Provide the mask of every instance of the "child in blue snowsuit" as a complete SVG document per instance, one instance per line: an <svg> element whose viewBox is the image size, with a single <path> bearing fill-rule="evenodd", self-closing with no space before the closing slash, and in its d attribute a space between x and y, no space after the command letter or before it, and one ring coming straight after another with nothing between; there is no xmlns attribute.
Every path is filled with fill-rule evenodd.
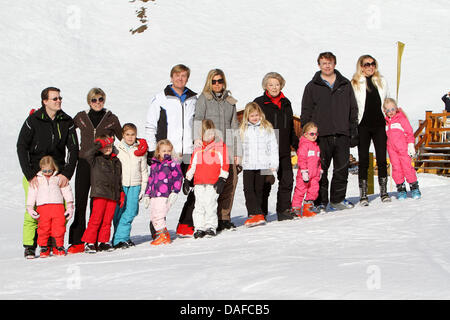
<svg viewBox="0 0 450 320"><path fill-rule="evenodd" d="M134 153L138 148L140 142L137 141L137 129L134 124L128 123L123 126L123 138L116 146L119 152L117 156L122 164L122 180L123 190L125 194L125 205L121 208L117 206L113 221L115 231L114 232L112 243L115 248L127 248L134 245L130 238L131 228L132 221L138 213L139 209L139 202L142 198L146 189L148 178L147 159L147 155L138 156Z"/></svg>

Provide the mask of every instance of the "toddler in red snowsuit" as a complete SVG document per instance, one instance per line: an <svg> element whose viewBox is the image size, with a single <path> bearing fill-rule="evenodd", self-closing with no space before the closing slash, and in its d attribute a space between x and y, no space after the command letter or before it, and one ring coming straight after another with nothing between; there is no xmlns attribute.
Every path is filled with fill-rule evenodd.
<svg viewBox="0 0 450 320"><path fill-rule="evenodd" d="M71 188L69 184L62 189L59 185L59 178L57 174L58 169L54 159L50 156L44 156L40 161L40 166L41 170L37 175L37 188L30 185L27 198L27 211L31 216L39 221L37 230L38 236L37 244L41 247L40 257L44 258L49 256L50 250L47 246L48 240L51 235L54 238L56 243L55 255L65 255L64 240L66 219L69 220L73 214L73 196ZM66 201L67 211L64 206L64 201ZM35 205L38 207L34 210Z"/></svg>
<svg viewBox="0 0 450 320"><path fill-rule="evenodd" d="M413 198L420 198L421 195L419 189L416 173L414 168L411 163L411 158L415 156L414 137L413 130L406 116L402 110L398 108L395 99L387 98L384 103L383 109L385 113L387 142L387 149L392 169L392 178L396 184L398 193L397 198L401 200L406 198L406 188L404 184L405 179L410 184L411 193Z"/></svg>
<svg viewBox="0 0 450 320"><path fill-rule="evenodd" d="M316 124L312 122L308 122L303 128L303 134L300 140L297 152L298 166L295 189L292 201L292 212L299 217L307 216L306 217L314 216L316 214L313 210L313 201L318 197L319 189L319 181L321 177L320 149L316 141L318 136L318 129Z"/></svg>

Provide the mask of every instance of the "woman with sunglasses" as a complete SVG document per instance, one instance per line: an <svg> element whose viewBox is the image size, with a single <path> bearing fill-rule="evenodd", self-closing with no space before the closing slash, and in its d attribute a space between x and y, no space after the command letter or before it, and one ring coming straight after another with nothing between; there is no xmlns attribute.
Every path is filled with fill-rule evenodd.
<svg viewBox="0 0 450 320"><path fill-rule="evenodd" d="M202 124L202 120L208 119L212 120L217 131L221 134L221 138L227 145L229 155L228 159L229 163L229 174L224 188L218 199L218 206L217 210L218 218L218 224L217 231L219 232L225 229L234 229L235 225L231 221L231 213L238 177L237 177L239 161L242 153L237 148L236 137L238 126L236 107L237 100L232 97L230 92L227 88L227 84L225 75L223 71L219 69L213 69L209 71L203 90L198 99L196 105L194 119L194 142L197 147L202 146L202 137L201 132ZM192 214L192 211L185 205L179 223L183 223L182 218ZM191 201L193 196L193 192L190 193Z"/></svg>
<svg viewBox="0 0 450 320"><path fill-rule="evenodd" d="M385 122L382 105L384 100L388 97L388 87L385 78L379 73L377 60L369 55L363 55L357 60L356 71L351 81L357 102L358 106L358 122L359 142L358 146L359 168L358 174L359 176L360 204L367 207L369 204L367 193L368 187L369 152L371 141L373 141L376 155L378 170L378 178L380 189L380 197L383 202L390 202L391 200L387 192L387 171L386 150L387 140L385 128Z"/></svg>
<svg viewBox="0 0 450 320"><path fill-rule="evenodd" d="M122 139L122 128L118 118L109 110L104 107L106 96L105 92L99 88L92 88L87 95L87 102L90 108L79 112L74 119L75 127L79 129L81 138L79 157L76 171L75 182L75 210L74 219L69 230L69 244L68 253L79 253L84 252L84 243L80 240L86 228L86 212L87 202L91 185L90 176L90 166L86 158L86 154L88 150L93 148L95 137L101 135L116 136L119 141Z"/></svg>

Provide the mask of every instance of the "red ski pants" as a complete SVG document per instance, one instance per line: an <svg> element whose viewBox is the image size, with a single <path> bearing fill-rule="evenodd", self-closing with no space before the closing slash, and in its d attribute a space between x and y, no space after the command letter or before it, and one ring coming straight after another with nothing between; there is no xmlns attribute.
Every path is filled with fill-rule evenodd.
<svg viewBox="0 0 450 320"><path fill-rule="evenodd" d="M109 199L103 198L93 198L93 205L91 215L89 220L88 225L83 235L81 240L86 243L109 242L111 233L111 226L117 204L117 202Z"/></svg>
<svg viewBox="0 0 450 320"><path fill-rule="evenodd" d="M49 237L51 236L54 237L57 246L60 247L64 246L64 237L66 229L65 224L66 224L66 220L64 215L65 209L63 204L46 204L37 207L36 211L38 212L40 216L37 229L38 237L37 244L42 247L43 246L47 246Z"/></svg>

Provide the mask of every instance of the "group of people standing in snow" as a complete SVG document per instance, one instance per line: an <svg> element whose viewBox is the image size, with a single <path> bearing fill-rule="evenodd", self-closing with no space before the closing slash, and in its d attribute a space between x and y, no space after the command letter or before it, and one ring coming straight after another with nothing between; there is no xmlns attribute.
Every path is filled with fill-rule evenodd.
<svg viewBox="0 0 450 320"><path fill-rule="evenodd" d="M346 199L350 148L358 145L360 205L369 205L367 194L367 176L370 142L374 143L379 173L380 197L383 202L391 200L387 192L387 172L386 149L389 154L399 199L406 198L405 179L410 184L413 198L421 197L411 158L415 154L413 130L403 112L389 96L386 81L379 73L377 60L367 54L359 58L356 71L351 82L335 69L336 57L330 52L322 52L317 59L319 70L304 89L300 119L303 131L300 138L296 135L291 104L282 91L285 85L284 77L275 72L268 72L261 83L265 93L246 104L240 124L235 110L237 101L230 93L224 72L218 68L209 71L203 90L199 96L186 86L190 75L190 69L182 64L174 66L170 73L171 83L152 98L147 114L144 137L139 139L137 127L131 123L121 125L118 117L105 107L106 95L100 88L92 88L87 95L88 110L80 111L73 119L61 109L62 99L59 88L49 87L41 92L42 107L29 115L22 127L17 144L17 150L23 174L27 200L23 231L23 242L26 258L34 258L37 245L41 247L39 256L65 255L64 240L66 222L73 216L73 221L69 229L69 253L106 251L133 246L130 236L132 223L139 210L139 201L150 211L151 245L171 243L165 217L181 192L187 195L176 230L178 236L200 238L235 227L230 218L239 174L242 171L245 201L248 215L245 226L254 226L266 223L271 185L278 179L276 211L278 221L311 216L327 210L353 209L354 205ZM298 153L298 167L295 188L291 156L292 149ZM75 197L69 184L75 169ZM86 212L89 196L91 214L86 227ZM331 185L328 180L328 170L333 160ZM76 129L80 132L81 142L79 147Z"/></svg>

